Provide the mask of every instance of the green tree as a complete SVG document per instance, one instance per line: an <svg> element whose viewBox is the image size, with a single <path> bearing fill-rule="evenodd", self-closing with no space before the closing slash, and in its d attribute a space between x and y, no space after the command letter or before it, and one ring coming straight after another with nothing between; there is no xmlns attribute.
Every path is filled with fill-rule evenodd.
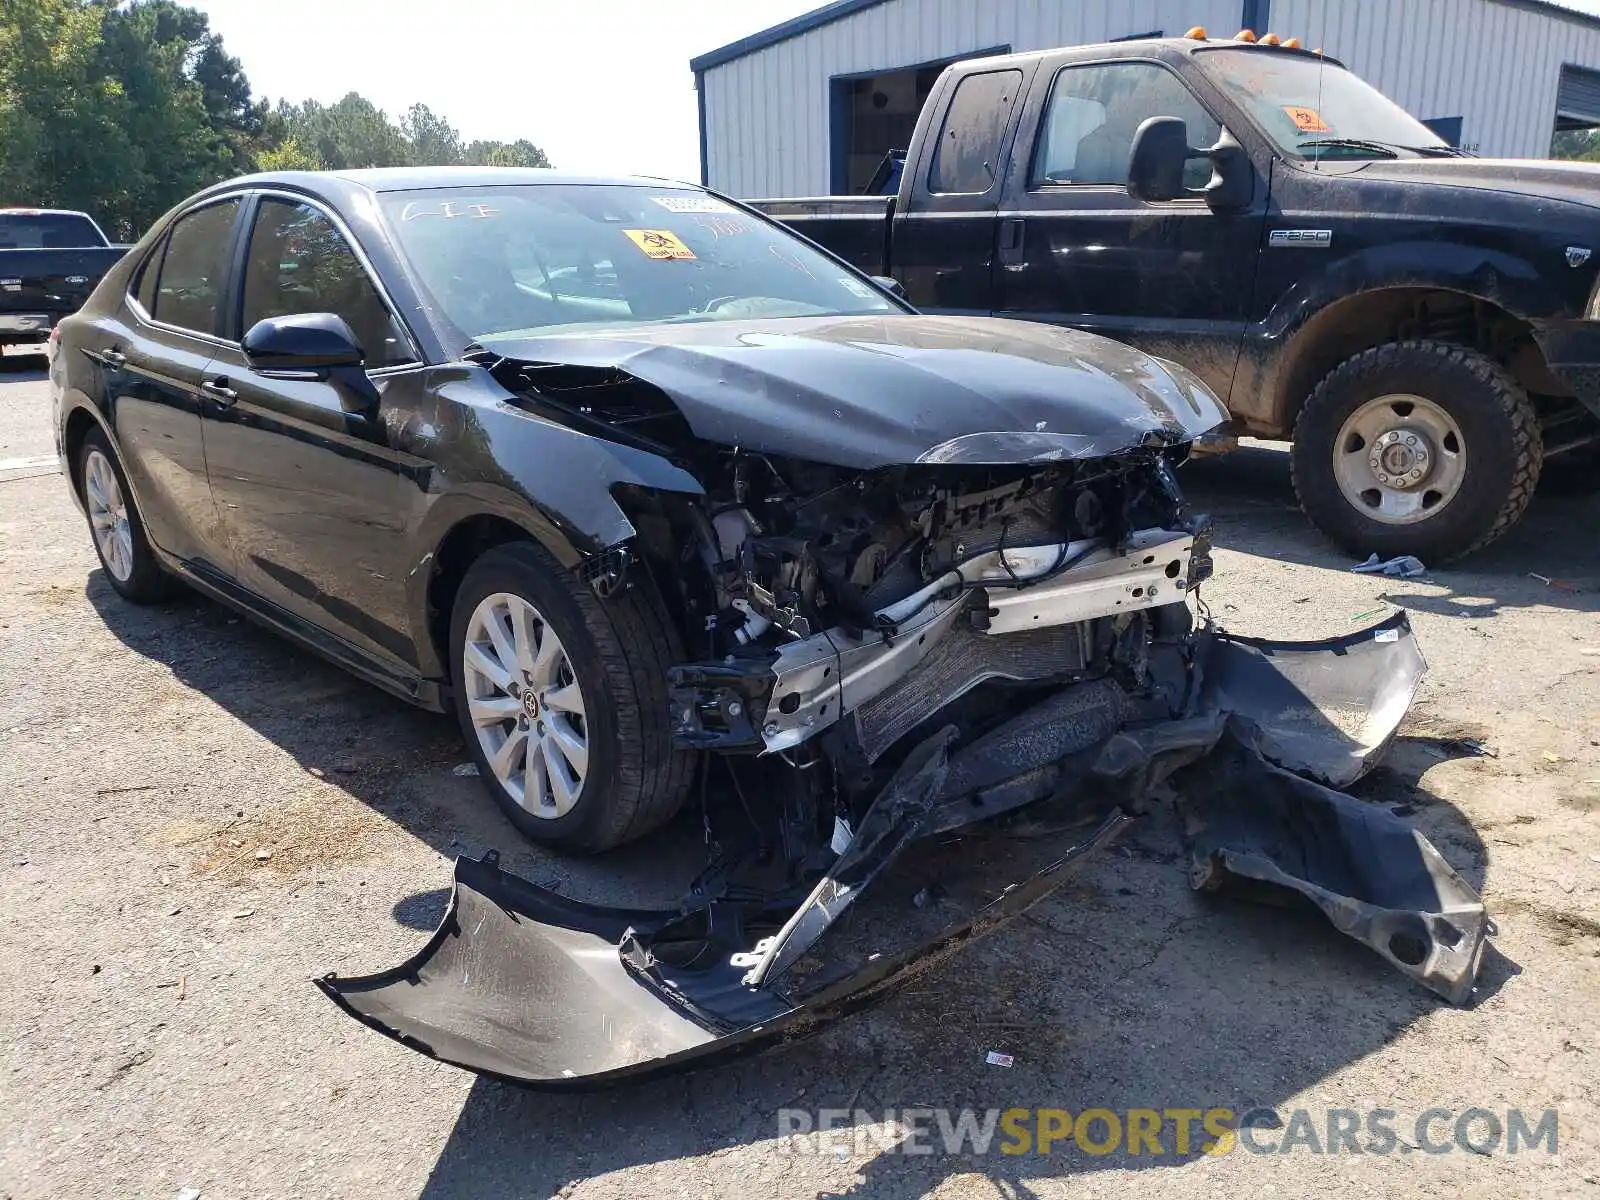
<svg viewBox="0 0 1600 1200"><path fill-rule="evenodd" d="M551 167L550 162L544 151L526 139L520 139L510 143L476 140L466 147L462 161L470 165L479 165L509 167Z"/></svg>
<svg viewBox="0 0 1600 1200"><path fill-rule="evenodd" d="M328 170L410 165L412 148L404 135L374 104L352 91L330 107L310 100L288 110L287 135Z"/></svg>
<svg viewBox="0 0 1600 1200"><path fill-rule="evenodd" d="M463 163L514 166L548 166L544 152L525 138L511 143L476 141L467 146L446 119L417 103L397 122L353 91L332 105L311 101L271 105L253 98L246 74L201 13L174 0L0 0L0 200L89 210L114 236L132 240L167 208L206 185L255 169L323 169Z"/></svg>
<svg viewBox="0 0 1600 1200"><path fill-rule="evenodd" d="M459 133L443 118L434 113L424 104L418 103L413 105L401 119L400 126L403 135L410 144L410 159L413 165L454 165L462 162L462 145Z"/></svg>
<svg viewBox="0 0 1600 1200"><path fill-rule="evenodd" d="M1557 131L1553 136L1550 157L1558 159L1595 162L1600 160L1600 129Z"/></svg>
<svg viewBox="0 0 1600 1200"><path fill-rule="evenodd" d="M119 192L122 173L129 168L128 145L119 128L123 105L120 80L100 71L102 10L70 0L0 0L0 192L7 200L85 208L104 219L109 211L103 200Z"/></svg>

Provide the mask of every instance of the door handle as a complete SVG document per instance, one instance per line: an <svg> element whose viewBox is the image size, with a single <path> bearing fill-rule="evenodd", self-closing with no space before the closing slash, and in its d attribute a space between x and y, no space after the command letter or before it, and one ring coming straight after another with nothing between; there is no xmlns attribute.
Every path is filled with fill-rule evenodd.
<svg viewBox="0 0 1600 1200"><path fill-rule="evenodd" d="M1019 260L1024 240L1024 221L1020 218L1004 218L1000 223L998 238L998 251L1002 261L1013 262Z"/></svg>
<svg viewBox="0 0 1600 1200"><path fill-rule="evenodd" d="M103 364L113 369L119 370L126 366L127 360L126 355L117 349L113 348L101 352L100 357Z"/></svg>
<svg viewBox="0 0 1600 1200"><path fill-rule="evenodd" d="M203 380L201 384L201 388L220 403L224 405L232 405L237 399L237 392L228 385L228 381L224 376L219 378Z"/></svg>

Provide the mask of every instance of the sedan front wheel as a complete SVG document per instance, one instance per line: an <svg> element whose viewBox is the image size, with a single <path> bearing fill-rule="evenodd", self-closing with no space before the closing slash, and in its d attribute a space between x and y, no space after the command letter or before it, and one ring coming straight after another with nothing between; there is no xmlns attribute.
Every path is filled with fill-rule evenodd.
<svg viewBox="0 0 1600 1200"><path fill-rule="evenodd" d="M518 541L489 550L467 570L454 600L451 630L454 708L482 780L512 823L532 840L568 849L599 852L643 835L673 816L687 793L697 758L673 747L666 680L669 667L683 657L668 615L645 578L604 599L535 543Z"/></svg>

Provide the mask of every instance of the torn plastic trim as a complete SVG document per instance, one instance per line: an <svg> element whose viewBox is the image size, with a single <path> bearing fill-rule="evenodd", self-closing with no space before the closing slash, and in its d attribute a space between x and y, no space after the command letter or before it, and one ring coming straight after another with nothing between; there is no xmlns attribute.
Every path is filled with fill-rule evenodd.
<svg viewBox="0 0 1600 1200"><path fill-rule="evenodd" d="M1297 892L1321 910L1338 930L1376 951L1395 968L1456 1005L1469 1000L1488 936L1495 931L1482 900L1418 829L1384 809L1274 765L1265 756L1262 733L1244 719L1232 717L1215 748L1179 775L1179 804L1191 856L1190 879L1197 891L1229 889L1231 877Z"/></svg>
<svg viewBox="0 0 1600 1200"><path fill-rule="evenodd" d="M1040 869L1012 884L972 914L912 948L870 954L858 970L798 1000L773 990L741 988L739 1019L718 1022L712 1017L718 1000L681 990L673 1004L671 988L643 986L618 953L617 940L663 927L680 914L613 909L574 902L500 870L493 851L481 861L457 859L454 892L444 919L423 949L395 969L357 978L322 977L316 985L343 1010L374 1030L437 1061L546 1091L592 1090L686 1071L762 1049L775 1042L806 1036L885 997L899 984L1030 908L1062 885L1088 856L1113 841L1135 818L1115 809ZM760 1003L766 1015L749 1018L749 1004Z"/></svg>

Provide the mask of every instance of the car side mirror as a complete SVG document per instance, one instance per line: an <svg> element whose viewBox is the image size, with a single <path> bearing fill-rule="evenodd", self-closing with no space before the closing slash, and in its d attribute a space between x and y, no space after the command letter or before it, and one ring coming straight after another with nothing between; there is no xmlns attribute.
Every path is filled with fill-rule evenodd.
<svg viewBox="0 0 1600 1200"><path fill-rule="evenodd" d="M1195 149L1188 146L1186 123L1179 118L1162 116L1145 119L1136 132L1130 153L1128 194L1144 202L1163 202L1186 196L1203 198L1213 211L1222 212L1248 207L1254 193L1254 180L1247 152L1225 128L1215 145L1208 149ZM1194 192L1184 187L1183 174L1188 160L1207 157L1212 163L1212 177L1205 187Z"/></svg>
<svg viewBox="0 0 1600 1200"><path fill-rule="evenodd" d="M365 354L352 330L342 318L332 313L308 313L266 318L256 323L246 332L242 345L250 369L263 377L290 380L326 380L340 385L341 403L347 412L368 415L376 406L380 395L363 370Z"/></svg>
<svg viewBox="0 0 1600 1200"><path fill-rule="evenodd" d="M903 285L895 277L874 275L870 277L872 281L885 291L903 300L907 298L907 294Z"/></svg>

